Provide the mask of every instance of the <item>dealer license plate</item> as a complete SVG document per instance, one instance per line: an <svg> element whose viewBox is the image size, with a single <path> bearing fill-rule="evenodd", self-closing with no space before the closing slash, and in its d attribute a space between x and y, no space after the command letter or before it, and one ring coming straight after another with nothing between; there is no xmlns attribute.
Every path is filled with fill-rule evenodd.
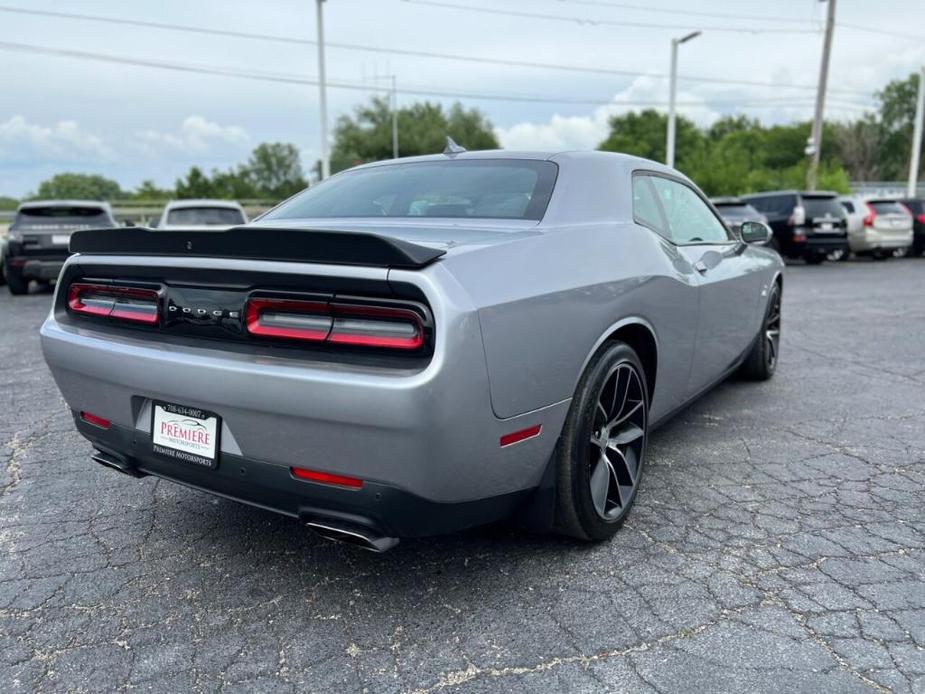
<svg viewBox="0 0 925 694"><path fill-rule="evenodd" d="M69 245L70 235L66 234L55 234L51 236L52 244L57 245L62 245L66 246Z"/></svg>
<svg viewBox="0 0 925 694"><path fill-rule="evenodd" d="M220 418L213 413L196 408L169 403L154 401L152 411L152 446L155 453L179 461L213 469L217 466L219 446Z"/></svg>

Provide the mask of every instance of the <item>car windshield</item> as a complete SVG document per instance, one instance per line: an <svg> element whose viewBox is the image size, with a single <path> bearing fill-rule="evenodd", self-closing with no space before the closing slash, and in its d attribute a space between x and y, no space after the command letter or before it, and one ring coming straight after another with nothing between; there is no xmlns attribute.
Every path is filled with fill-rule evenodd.
<svg viewBox="0 0 925 694"><path fill-rule="evenodd" d="M542 220L552 192L558 169L554 162L537 160L487 160L434 161L394 164L359 169L342 173L302 193L267 215L266 219L369 217L416 218L493 218L531 220Z"/></svg>
<svg viewBox="0 0 925 694"><path fill-rule="evenodd" d="M88 206L77 206L56 205L50 206L29 207L19 210L14 221L14 226L19 229L33 229L88 228L94 226L113 226L110 218L105 208Z"/></svg>
<svg viewBox="0 0 925 694"><path fill-rule="evenodd" d="M883 214L908 214L906 208L896 201L872 201L868 203L875 211L878 215Z"/></svg>
<svg viewBox="0 0 925 694"><path fill-rule="evenodd" d="M166 224L170 225L217 226L227 226L241 224L246 222L240 210L232 208L204 206L200 207L185 207L173 209L168 212Z"/></svg>
<svg viewBox="0 0 925 694"><path fill-rule="evenodd" d="M819 197L803 196L803 204L807 219L811 219L828 215L837 218L845 218L845 210L839 201L834 197Z"/></svg>

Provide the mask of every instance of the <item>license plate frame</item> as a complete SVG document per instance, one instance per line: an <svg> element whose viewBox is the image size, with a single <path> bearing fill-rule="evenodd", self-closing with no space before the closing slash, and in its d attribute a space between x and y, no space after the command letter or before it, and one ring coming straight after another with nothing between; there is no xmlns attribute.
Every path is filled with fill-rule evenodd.
<svg viewBox="0 0 925 694"><path fill-rule="evenodd" d="M220 454L220 437L222 425L222 418L213 412L199 408L158 400L152 400L151 413L151 442L152 452L162 458L166 458L176 462L215 470L218 465Z"/></svg>
<svg viewBox="0 0 925 694"><path fill-rule="evenodd" d="M68 246L70 239L70 234L52 234L51 239L52 245L59 246Z"/></svg>

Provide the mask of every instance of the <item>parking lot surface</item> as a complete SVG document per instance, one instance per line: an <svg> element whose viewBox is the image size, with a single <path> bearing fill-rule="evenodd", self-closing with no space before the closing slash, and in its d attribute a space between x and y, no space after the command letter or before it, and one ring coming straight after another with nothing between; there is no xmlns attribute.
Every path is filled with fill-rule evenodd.
<svg viewBox="0 0 925 694"><path fill-rule="evenodd" d="M0 691L353 691L392 692L572 691L925 692L925 260L789 266L785 279L782 359L775 379L760 385L731 381L716 389L652 436L648 466L636 507L622 531L609 544L589 545L497 527L441 538L404 542L388 554L376 555L318 540L295 521L150 478L136 481L93 464L41 359L37 331L50 302L49 294L16 298L0 293Z"/></svg>

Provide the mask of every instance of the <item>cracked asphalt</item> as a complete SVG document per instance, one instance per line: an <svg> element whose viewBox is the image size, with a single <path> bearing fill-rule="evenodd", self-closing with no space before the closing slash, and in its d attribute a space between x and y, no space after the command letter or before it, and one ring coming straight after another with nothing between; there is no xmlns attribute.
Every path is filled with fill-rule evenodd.
<svg viewBox="0 0 925 694"><path fill-rule="evenodd" d="M789 266L785 280L782 358L777 376L769 384L726 382L652 436L648 466L636 506L623 530L609 544L589 545L497 527L422 541L407 541L381 556L315 539L296 522L154 479L132 480L89 462L90 447L76 432L40 355L37 332L51 298L47 294L18 298L0 294L0 691L480 692L619 691L646 692L925 692L925 260Z"/></svg>

